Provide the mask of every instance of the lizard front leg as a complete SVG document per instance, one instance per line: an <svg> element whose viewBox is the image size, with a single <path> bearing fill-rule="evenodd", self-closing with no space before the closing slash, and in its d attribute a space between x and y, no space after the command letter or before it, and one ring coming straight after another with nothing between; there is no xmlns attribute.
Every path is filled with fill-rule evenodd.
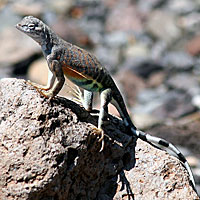
<svg viewBox="0 0 200 200"><path fill-rule="evenodd" d="M50 80L49 84L50 89L46 90L41 89L36 87L36 88L41 94L47 98L52 98L57 95L62 88L64 84L65 80L62 68L60 64L57 60L52 60L49 65L51 66L49 67L53 75Z"/></svg>
<svg viewBox="0 0 200 200"><path fill-rule="evenodd" d="M41 85L33 82L29 80L27 82L38 90L46 90L47 91L51 89L52 88L55 81L56 75L55 77L55 73L54 75L48 68L48 81L46 86Z"/></svg>

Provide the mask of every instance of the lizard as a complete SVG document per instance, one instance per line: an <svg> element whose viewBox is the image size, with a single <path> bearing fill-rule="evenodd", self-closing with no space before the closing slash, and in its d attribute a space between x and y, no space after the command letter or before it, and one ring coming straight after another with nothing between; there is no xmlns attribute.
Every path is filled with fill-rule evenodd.
<svg viewBox="0 0 200 200"><path fill-rule="evenodd" d="M170 150L175 153L179 160L182 162L189 174L190 183L196 192L194 178L190 167L184 155L171 143L165 140L138 130L132 121L129 115L123 98L118 88L110 74L107 70L98 60L94 55L85 50L62 39L48 26L39 19L32 16L26 16L16 26L16 28L35 40L41 47L43 54L47 61L48 67L48 81L46 87L29 81L29 83L35 87L43 96L50 99L55 97L59 92L63 86L65 81L65 77L72 81L76 85L84 89L83 101L83 105L86 110L91 111L92 109L93 93L96 92L100 94L100 108L98 120L98 128L95 129L101 136L100 141L102 141L104 136L103 126L108 110L108 104L110 103L114 105L118 111L127 130L127 134L133 136L159 148L161 146Z"/></svg>

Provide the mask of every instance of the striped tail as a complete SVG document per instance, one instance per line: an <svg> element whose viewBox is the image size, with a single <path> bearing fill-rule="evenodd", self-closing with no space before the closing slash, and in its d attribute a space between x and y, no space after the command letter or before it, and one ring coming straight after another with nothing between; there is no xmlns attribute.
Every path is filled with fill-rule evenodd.
<svg viewBox="0 0 200 200"><path fill-rule="evenodd" d="M195 187L195 183L193 175L190 167L186 159L182 153L172 144L165 140L158 137L152 136L141 131L136 128L132 122L127 111L125 104L121 95L119 92L116 92L115 96L114 94L111 103L115 106L120 114L122 119L123 119L124 124L127 128L127 134L132 135L150 144L155 147L159 148L160 149L164 149L161 147L163 147L170 150L175 153L180 161L181 161L188 172L190 181L190 184L197 193L197 191ZM117 89L114 90L117 91Z"/></svg>
<svg viewBox="0 0 200 200"><path fill-rule="evenodd" d="M197 193L197 191L195 187L195 183L192 171L189 164L183 154L172 144L165 140L158 137L152 136L143 132L134 128L136 127L134 125L132 128L131 126L131 131L134 135L135 136L146 142L150 143L152 145L158 147L156 148L161 148L159 146L160 146L164 147L170 150L175 153L180 161L181 161L188 172L190 181L190 184ZM160 145L158 146L156 145Z"/></svg>

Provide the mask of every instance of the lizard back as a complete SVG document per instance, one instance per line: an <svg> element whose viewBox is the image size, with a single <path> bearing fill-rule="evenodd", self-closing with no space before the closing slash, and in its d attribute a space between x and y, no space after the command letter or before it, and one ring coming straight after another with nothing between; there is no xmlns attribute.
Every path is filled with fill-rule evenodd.
<svg viewBox="0 0 200 200"><path fill-rule="evenodd" d="M77 85L89 91L95 92L99 92L103 89L110 87L111 85L115 85L114 82L111 77L107 71L97 59L97 58L88 52L72 44L70 48L67 44L66 49L64 46L62 53L57 55L57 59L61 64L65 76Z"/></svg>

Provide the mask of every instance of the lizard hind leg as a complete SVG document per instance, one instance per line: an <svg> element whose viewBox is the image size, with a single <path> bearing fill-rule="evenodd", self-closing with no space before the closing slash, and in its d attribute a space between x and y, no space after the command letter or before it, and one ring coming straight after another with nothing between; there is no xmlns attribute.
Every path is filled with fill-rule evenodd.
<svg viewBox="0 0 200 200"><path fill-rule="evenodd" d="M108 109L108 105L110 102L112 98L111 91L111 89L107 89L103 90L100 94L101 106L99 114L98 124L98 128L94 128L92 134L96 135L100 135L99 143L100 142L101 142L101 146L100 153L104 148L104 130L102 129L103 123L104 119L105 120Z"/></svg>
<svg viewBox="0 0 200 200"><path fill-rule="evenodd" d="M74 88L73 88L70 86L69 86L72 90L72 95L74 96L73 100L78 103L82 105L80 106L82 106L88 111L92 111L93 93L93 92L85 90L84 90L83 94L82 92L78 86L77 86Z"/></svg>

